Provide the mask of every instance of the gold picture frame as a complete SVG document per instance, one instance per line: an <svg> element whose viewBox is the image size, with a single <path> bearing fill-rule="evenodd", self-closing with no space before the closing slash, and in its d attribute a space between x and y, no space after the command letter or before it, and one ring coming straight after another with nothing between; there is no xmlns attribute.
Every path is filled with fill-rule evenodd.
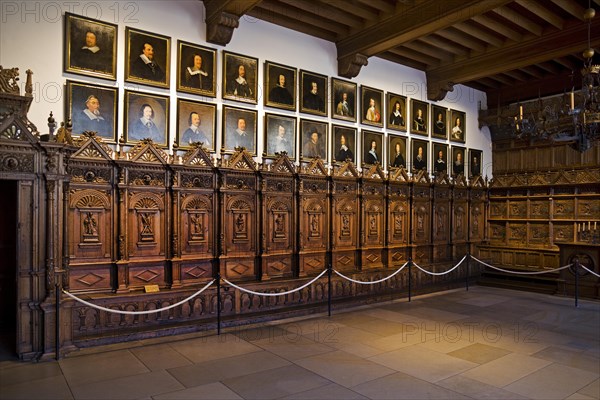
<svg viewBox="0 0 600 400"><path fill-rule="evenodd" d="M109 143L116 143L118 113L118 92L117 88L97 85L84 82L79 82L67 80L66 85L67 98L66 107L66 115L70 117L72 122L72 135L77 136L86 131L92 131Z"/></svg>
<svg viewBox="0 0 600 400"><path fill-rule="evenodd" d="M258 59L253 57L243 55L226 51L223 51L223 64L222 87L222 98L247 103L257 104L258 78Z"/></svg>
<svg viewBox="0 0 600 400"><path fill-rule="evenodd" d="M145 139L152 139L154 143L162 147L167 147L169 143L169 108L170 98L166 96L152 94L125 90L124 117L124 139L129 144L134 144Z"/></svg>
<svg viewBox="0 0 600 400"><path fill-rule="evenodd" d="M264 68L264 80L266 89L264 95L264 105L271 107L288 110L296 111L296 101L297 95L296 91L297 83L297 69L292 67L287 66L268 61L265 61Z"/></svg>
<svg viewBox="0 0 600 400"><path fill-rule="evenodd" d="M170 37L136 29L127 26L125 31L126 35L125 40L126 45L125 70L125 81L163 88L170 88L170 58L171 39Z"/></svg>
<svg viewBox="0 0 600 400"><path fill-rule="evenodd" d="M223 106L222 125L223 136L222 139L222 148L229 153L233 153L237 147L243 147L255 157L257 150L257 111L248 109L229 106Z"/></svg>
<svg viewBox="0 0 600 400"><path fill-rule="evenodd" d="M211 97L216 97L216 82L217 68L216 49L178 40L177 44L178 52L177 58L178 62L177 67L177 91Z"/></svg>
<svg viewBox="0 0 600 400"><path fill-rule="evenodd" d="M177 101L177 132L175 138L175 142L180 149L189 149L193 143L202 143L204 148L211 152L215 152L216 146L215 142L216 136L216 124L217 108L216 104L208 103L179 98Z"/></svg>

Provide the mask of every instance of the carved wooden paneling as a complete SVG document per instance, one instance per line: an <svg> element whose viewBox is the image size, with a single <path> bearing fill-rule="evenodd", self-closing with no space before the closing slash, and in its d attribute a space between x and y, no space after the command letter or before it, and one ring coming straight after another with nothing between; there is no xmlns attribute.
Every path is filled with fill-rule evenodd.
<svg viewBox="0 0 600 400"><path fill-rule="evenodd" d="M333 221L332 232L333 237L332 244L332 261L333 267L341 271L347 271L357 269L360 264L359 254L357 253L359 245L359 194L358 190L359 186L359 176L352 163L345 163L340 167L335 167L332 185L332 217Z"/></svg>
<svg viewBox="0 0 600 400"><path fill-rule="evenodd" d="M293 163L284 153L274 160L266 160L262 172L262 202L261 217L263 229L262 238L262 281L275 277L289 277L294 275L294 266L296 247L297 218L296 207L296 193L295 168Z"/></svg>
<svg viewBox="0 0 600 400"><path fill-rule="evenodd" d="M222 235L222 246L220 250L221 266L221 272L227 279L238 280L256 279L258 275L258 267L255 262L259 247L258 227L259 223L259 214L257 208L257 193L258 187L256 165L250 154L244 149L231 155L226 161L225 168L221 169L222 179L221 221Z"/></svg>
<svg viewBox="0 0 600 400"><path fill-rule="evenodd" d="M574 210L574 199L558 199L553 201L553 219L572 219L575 217Z"/></svg>
<svg viewBox="0 0 600 400"><path fill-rule="evenodd" d="M386 197L385 175L379 165L373 165L369 170L364 169L361 184L362 199L361 197L361 232L360 236L361 258L362 269L381 268L386 264L386 252L384 252L386 223L386 213L385 209Z"/></svg>
<svg viewBox="0 0 600 400"><path fill-rule="evenodd" d="M300 277L316 275L328 267L327 253L330 245L330 217L328 171L321 159L315 159L302 166L299 176L299 242L299 273Z"/></svg>

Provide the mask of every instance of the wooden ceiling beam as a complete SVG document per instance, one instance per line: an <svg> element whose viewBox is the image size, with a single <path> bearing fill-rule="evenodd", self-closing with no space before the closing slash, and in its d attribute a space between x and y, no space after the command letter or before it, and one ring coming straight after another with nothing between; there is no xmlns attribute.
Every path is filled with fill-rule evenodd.
<svg viewBox="0 0 600 400"><path fill-rule="evenodd" d="M558 16L540 4L535 0L517 0L516 3L535 14L549 23L559 29L563 29L565 22L562 18Z"/></svg>
<svg viewBox="0 0 600 400"><path fill-rule="evenodd" d="M358 2L366 5L370 7L373 7L379 10L383 13L388 13L386 14L392 13L395 11L395 7L386 2L382 0L358 0Z"/></svg>
<svg viewBox="0 0 600 400"><path fill-rule="evenodd" d="M439 58L434 57L424 54L419 51L412 49L410 49L405 46L401 47L388 50L390 52L394 54L399 55L406 58L415 60L419 63L426 65L424 66L430 65L439 64Z"/></svg>
<svg viewBox="0 0 600 400"><path fill-rule="evenodd" d="M375 13L364 7L359 6L347 1L332 1L328 3L331 7L348 12L358 17L362 18L368 22L377 20L379 17L377 13Z"/></svg>
<svg viewBox="0 0 600 400"><path fill-rule="evenodd" d="M495 47L500 47L504 45L504 41L496 36L477 27L470 23L466 23L462 22L454 25L453 27L473 37L483 41Z"/></svg>
<svg viewBox="0 0 600 400"><path fill-rule="evenodd" d="M402 47L421 54L431 57L436 60L431 65L436 65L442 62L447 62L452 61L454 57L452 53L448 53L446 50L428 45L422 41L419 40L408 43L405 43Z"/></svg>
<svg viewBox="0 0 600 400"><path fill-rule="evenodd" d="M230 42L234 31L239 25L239 18L261 2L261 0L203 0L205 8L206 38L208 42L224 46Z"/></svg>
<svg viewBox="0 0 600 400"><path fill-rule="evenodd" d="M321 2L307 2L295 0L279 0L279 2L287 4L290 8L288 12L288 17L294 15L293 9L299 9L308 13L317 15L327 19L332 22L325 22L326 24L335 23L340 23L347 26L349 29L358 24L362 24L364 20L355 16L339 10Z"/></svg>
<svg viewBox="0 0 600 400"><path fill-rule="evenodd" d="M270 9L266 9L259 5L246 14L248 15L261 20L279 25L292 30L304 33L311 36L316 37L333 42L338 37L337 33L304 23L294 19L289 18L287 14L279 14L274 12Z"/></svg>
<svg viewBox="0 0 600 400"><path fill-rule="evenodd" d="M477 39L473 38L469 35L463 33L453 28L449 28L436 32L436 36L437 35L466 47L474 51L486 51L486 46L482 42Z"/></svg>
<svg viewBox="0 0 600 400"><path fill-rule="evenodd" d="M435 0L427 0L415 7L406 8L399 6L391 16L383 18L377 23L342 39L336 43L339 75L349 78L356 76L362 66L367 64L368 57L428 35L476 15L501 6L512 0L488 0L483 2L475 0L450 0L442 2Z"/></svg>
<svg viewBox="0 0 600 400"><path fill-rule="evenodd" d="M504 85L500 88L487 90L488 106L494 106L498 105L503 106L521 101L526 101L540 97L544 97L558 94L570 91L572 84L570 73L566 71L558 75L549 76L542 79L528 81L527 85ZM581 83L581 77L576 83L576 87L580 87Z"/></svg>
<svg viewBox="0 0 600 400"><path fill-rule="evenodd" d="M378 54L377 57L399 64L413 68L421 71L425 69L426 64L418 62L412 59L407 58L388 51L383 53Z"/></svg>
<svg viewBox="0 0 600 400"><path fill-rule="evenodd" d="M569 58L565 57L560 57L553 60L555 62L570 70L574 70L581 69L583 65L581 62L579 65L574 62ZM583 63L583 58L582 61Z"/></svg>
<svg viewBox="0 0 600 400"><path fill-rule="evenodd" d="M504 71L501 73L519 82L524 82L528 80L529 76L525 73L519 70L513 70L509 71Z"/></svg>
<svg viewBox="0 0 600 400"><path fill-rule="evenodd" d="M534 64L571 54L577 47L573 42L573 38L582 38L587 36L587 26L576 20L572 23L566 24L564 30L550 32L538 38L534 37L518 42L509 44L501 48L474 55L468 59L459 61L449 64L445 64L427 70L428 95L430 100L442 100L445 96L444 90L452 90L455 83L464 83L491 75L521 68ZM592 47L600 46L600 35L595 35L591 41ZM592 31L600 30L600 19L592 20Z"/></svg>
<svg viewBox="0 0 600 400"><path fill-rule="evenodd" d="M538 63L536 66L541 69L549 73L554 74L559 74L563 71L551 62L541 62L543 63Z"/></svg>
<svg viewBox="0 0 600 400"><path fill-rule="evenodd" d="M537 36L541 36L543 32L543 27L536 23L524 17L523 14L517 12L510 8L506 7L500 7L493 10L494 13L506 20L516 24Z"/></svg>
<svg viewBox="0 0 600 400"><path fill-rule="evenodd" d="M435 35L430 35L420 39L420 41L425 43L428 45L441 49L442 51L449 52L456 55L468 55L469 51L468 49L451 41L442 38Z"/></svg>
<svg viewBox="0 0 600 400"><path fill-rule="evenodd" d="M485 15L477 15L472 18L472 20L505 37L509 39L514 41L518 41L522 40L522 35L498 21L495 20Z"/></svg>
<svg viewBox="0 0 600 400"><path fill-rule="evenodd" d="M503 74L497 74L483 79L491 79L502 84L503 85L513 85L515 84L515 80L507 75Z"/></svg>
<svg viewBox="0 0 600 400"><path fill-rule="evenodd" d="M574 17L582 21L583 21L583 16L585 8L581 6L575 2L570 0L550 0L555 4L564 10L568 12Z"/></svg>

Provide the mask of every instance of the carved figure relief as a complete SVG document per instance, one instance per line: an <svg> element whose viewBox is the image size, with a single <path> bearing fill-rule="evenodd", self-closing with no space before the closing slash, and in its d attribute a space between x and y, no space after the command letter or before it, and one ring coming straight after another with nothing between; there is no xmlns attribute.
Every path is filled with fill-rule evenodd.
<svg viewBox="0 0 600 400"><path fill-rule="evenodd" d="M395 237L396 236L401 237L403 234L403 221L402 214L399 213L395 213L393 218L394 224L393 223L394 229L393 233Z"/></svg>
<svg viewBox="0 0 600 400"><path fill-rule="evenodd" d="M463 222L464 210L462 207L458 207L455 212L455 232L457 237L462 237L463 235Z"/></svg>
<svg viewBox="0 0 600 400"><path fill-rule="evenodd" d="M369 235L373 235L376 236L378 233L376 216L375 214L371 214L369 218Z"/></svg>
<svg viewBox="0 0 600 400"><path fill-rule="evenodd" d="M310 236L316 237L320 236L319 229L319 216L316 214L311 214L310 217Z"/></svg>
<svg viewBox="0 0 600 400"><path fill-rule="evenodd" d="M95 217L94 213L88 211L83 219L83 238L82 242L99 242L98 233L98 223Z"/></svg>
<svg viewBox="0 0 600 400"><path fill-rule="evenodd" d="M348 214L343 214L341 220L342 224L341 229L340 236L344 237L345 236L349 236L351 235L350 230L350 218Z"/></svg>
<svg viewBox="0 0 600 400"><path fill-rule="evenodd" d="M143 212L139 214L140 216L140 242L154 242L154 232L153 227L154 215L149 212Z"/></svg>
<svg viewBox="0 0 600 400"><path fill-rule="evenodd" d="M273 216L274 220L273 221L274 230L273 228L273 239L279 239L284 238L286 237L285 226L285 214L281 213L275 213Z"/></svg>
<svg viewBox="0 0 600 400"><path fill-rule="evenodd" d="M193 213L189 214L190 238L191 241L203 241L205 238L203 223L203 214L199 213Z"/></svg>

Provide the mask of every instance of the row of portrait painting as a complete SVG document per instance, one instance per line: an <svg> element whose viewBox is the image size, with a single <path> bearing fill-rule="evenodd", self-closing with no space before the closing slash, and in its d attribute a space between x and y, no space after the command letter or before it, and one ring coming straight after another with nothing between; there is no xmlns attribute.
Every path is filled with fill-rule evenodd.
<svg viewBox="0 0 600 400"><path fill-rule="evenodd" d="M223 50L222 98L246 103L257 104L261 91L265 106L325 116L331 111L331 118L378 127L385 127L392 130L408 131L412 133L444 139L465 143L465 112L432 105L431 110L427 102L411 98L409 114L408 97L389 92L384 96L383 90L361 85L359 102L357 83L334 78L330 81L326 75L303 70L268 61L264 65L264 90L260 90L258 83L259 59ZM66 13L65 72L81 74L116 80L117 40L117 25ZM153 33L126 27L125 81L169 89L170 83L170 58L171 38ZM177 91L216 98L217 55L215 49L177 40Z"/></svg>
<svg viewBox="0 0 600 400"><path fill-rule="evenodd" d="M357 162L357 129L349 126L333 125L330 145L329 123L301 118L299 124L296 117L269 113L265 113L263 152L269 158L285 151L293 159L297 159L296 154L302 159L321 158L325 160ZM118 89L114 88L67 80L68 104L67 114L71 115L73 134L78 135L86 131L93 131L108 142L115 142L117 138L117 119ZM166 96L125 90L123 138L130 145L149 137L159 146L168 147L171 141L169 130L169 111L170 97ZM213 152L217 150L217 104L178 98L177 103L177 124L174 142L178 149L190 148L194 143L202 143L205 148ZM415 169L427 169L428 140L412 139L414 155L411 162L407 162L407 137L388 134L389 157L384 158L383 148L384 134L381 132L362 130L362 151L360 159L363 164L378 164ZM257 154L258 114L256 110L223 105L221 147L228 153L239 147L245 147L253 156ZM430 166L432 171L444 171L447 161L447 144L433 143L435 154L439 145L443 154ZM452 146L459 151L462 147ZM464 153L458 161L463 161ZM328 156L330 147L332 155ZM456 167L451 170L457 173Z"/></svg>

